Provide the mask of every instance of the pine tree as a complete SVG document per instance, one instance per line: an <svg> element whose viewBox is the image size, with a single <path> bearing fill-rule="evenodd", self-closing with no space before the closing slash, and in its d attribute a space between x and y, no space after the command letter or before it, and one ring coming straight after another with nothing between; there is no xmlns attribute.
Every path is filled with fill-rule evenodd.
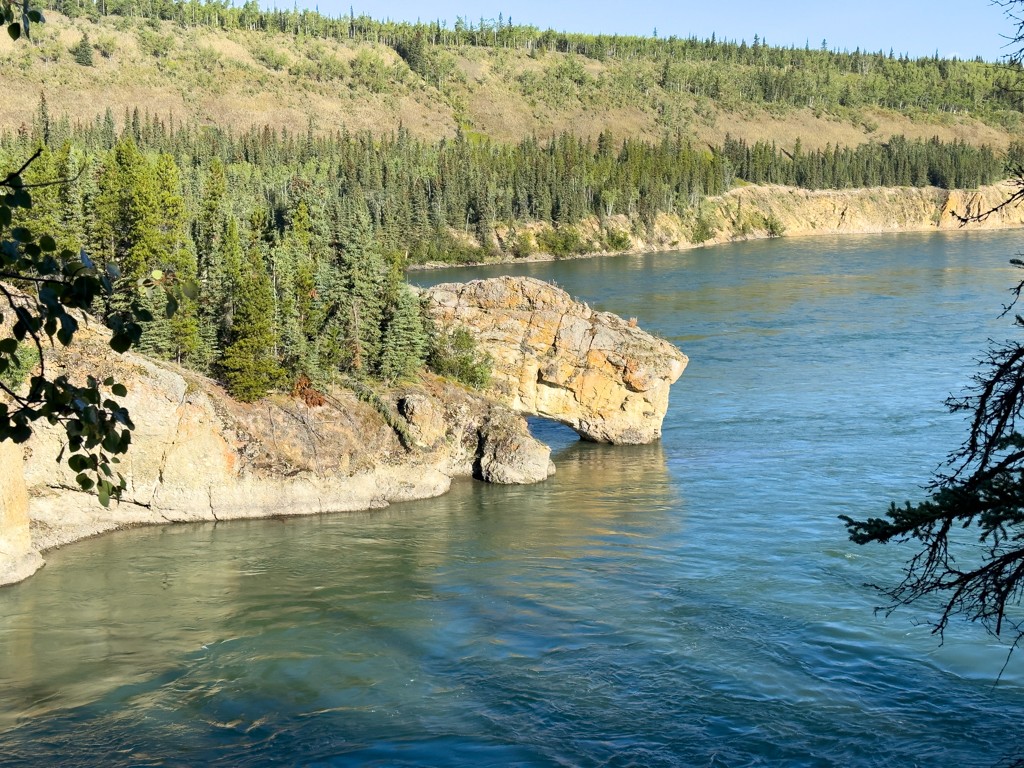
<svg viewBox="0 0 1024 768"><path fill-rule="evenodd" d="M91 67L94 65L93 56L93 49L87 33L83 33L83 35L79 42L70 49L77 64L83 66Z"/></svg>
<svg viewBox="0 0 1024 768"><path fill-rule="evenodd" d="M230 344L226 347L220 366L231 395L244 402L251 402L265 396L270 388L281 380L283 373L273 353L275 342L272 323L274 299L272 285L257 248L250 248L240 275L240 281L234 296L234 320L230 334Z"/></svg>

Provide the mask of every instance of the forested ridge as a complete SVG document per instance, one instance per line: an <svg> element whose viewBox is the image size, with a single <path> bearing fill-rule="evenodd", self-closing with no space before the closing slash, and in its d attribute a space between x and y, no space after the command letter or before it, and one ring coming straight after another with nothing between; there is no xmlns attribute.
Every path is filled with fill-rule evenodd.
<svg viewBox="0 0 1024 768"><path fill-rule="evenodd" d="M663 89L737 102L776 103L815 107L874 105L894 109L915 107L926 110L962 112L1020 109L1021 97L1016 89L1006 88L1016 74L981 60L932 57L912 58L892 51L832 50L825 41L803 47L770 45L754 33L752 42L729 40L568 33L516 23L510 18L457 18L453 24L440 20L415 23L376 19L364 14L333 17L305 9L263 9L253 0L238 6L219 0L47 0L47 6L72 18L97 18L110 15L168 20L183 28L212 28L321 39L373 41L396 49L414 72L441 86L456 73L446 49L473 47L570 53L594 60L648 61L656 63L651 83L637 82L639 88L656 84ZM570 62L554 76L578 88L587 88L588 72ZM522 86L542 91L544 84L524 75ZM330 77L329 65L320 71Z"/></svg>
<svg viewBox="0 0 1024 768"><path fill-rule="evenodd" d="M798 136L810 150L838 144L849 146L898 134L925 139L935 136L1004 148L1021 133L1021 94L1014 86L1017 67L972 59L904 56L892 51L835 50L821 44L780 48L754 35L740 40L574 34L542 29L503 18L412 23L375 20L363 13L335 18L299 9L260 10L253 2L238 7L216 2L125 2L121 0L50 1L51 17L29 45L17 46L0 39L0 65L16 88L0 108L0 124L15 126L29 120L40 91L67 109L77 121L91 119L97 107L114 106L118 117L126 106L188 122L245 129L265 125L302 132L311 120L318 131L393 129L400 122L421 140L452 138L460 126L466 134L513 144L534 133L544 137L565 132L594 137L603 130L653 141L680 131L696 141L719 145L727 132L750 142L776 140L790 148Z"/></svg>
<svg viewBox="0 0 1024 768"><path fill-rule="evenodd" d="M666 121L659 140L613 132L597 123L592 137L559 131L501 143L462 125L451 138L425 139L399 123L393 130L356 131L311 120L305 132L274 125L239 129L132 109L73 119L43 96L31 121L0 127L0 161L10 169L36 154L23 179L28 184L64 183L37 188L32 209L16 209L14 224L35 233L56 232L59 248L87 252L100 267L115 264L125 287L158 270L199 286L171 318L162 317L151 297L141 350L221 378L240 399L256 399L272 388L320 388L343 379L392 381L412 375L427 362L472 384L486 380L486 368L462 339L428 325L402 275L409 264L524 257L538 250L559 256L622 249L653 232L659 215L677 216L692 243L704 242L715 234L702 212L702 201L744 183L789 185L813 190L889 186L972 188L1001 180L1024 156L1021 145L1011 141L1008 150L965 141L869 135L862 144L813 147L731 137L713 145ZM334 83L390 98L401 88L447 102L464 115L465 75L455 57L462 49L488 50L505 87L558 109L607 101L662 99L681 95L731 110L754 104L854 111L865 104L887 109L986 115L1008 125L1020 110L1019 96L1003 87L1011 73L985 62L791 47L733 41L565 34L499 20L418 23L382 22L352 14L337 18L300 10L260 10L253 1L239 7L217 2L144 2L78 0L48 4L71 20L112 23L121 38L81 35L65 50L46 29L12 61L25 73L41 55L46 68L68 57L83 73L123 55L118 48L131 35L137 52L182 84L215 85L235 65L192 39L203 29L237 33L263 71L285 73L293 85ZM102 308L111 322L125 311L123 293ZM501 57L511 50L534 64L519 72ZM263 84L261 72L240 64L243 81ZM587 62L614 62L619 68L597 72ZM764 218L764 230L777 235L779 224Z"/></svg>
<svg viewBox="0 0 1024 768"><path fill-rule="evenodd" d="M118 122L109 110L84 126L53 118L44 99L31 128L0 133L0 159L9 167L38 151L23 180L30 184L66 178L66 183L37 189L32 209L18 212L17 224L37 232L57 232L60 248L85 249L99 264L116 263L127 285L157 269L197 282L201 293L170 319L157 318L147 324L143 350L225 378L234 394L247 399L304 377L316 384L344 373L392 380L415 373L429 353L429 341L416 300L402 280L407 264L428 261L464 262L498 253L524 257L538 248L558 254L627 248L630 238L612 219L631 222L634 235L651 230L659 213L699 218L703 197L725 193L737 181L790 184L811 189L899 185L973 187L998 181L1021 151L1015 145L1007 158L960 142L911 141L898 137L853 148L785 152L771 145L730 140L721 148L696 146L680 135L653 143L601 133L595 142L568 134L507 145L458 137L433 143L416 140L403 128L392 134L292 134L267 128L242 132L173 124L134 112ZM598 235L585 235L575 225L597 219Z"/></svg>

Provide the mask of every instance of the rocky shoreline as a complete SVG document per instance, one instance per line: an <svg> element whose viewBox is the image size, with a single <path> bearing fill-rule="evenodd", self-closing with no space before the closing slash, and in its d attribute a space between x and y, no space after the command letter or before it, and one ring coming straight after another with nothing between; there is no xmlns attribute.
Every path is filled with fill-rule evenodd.
<svg viewBox="0 0 1024 768"><path fill-rule="evenodd" d="M804 237L853 234L877 234L899 232L999 230L1024 227L1024 205L1010 206L980 221L962 224L953 213L978 213L995 207L1010 197L1017 189L1011 181L974 190L947 190L935 187L917 188L866 188L850 190L814 190L777 186L743 186L704 201L702 214L716 232L708 241L694 245L689 238L693 220L674 215L659 214L651 237L644 239L631 234L631 220L619 214L607 220L607 225L629 234L631 248L613 251L598 251L566 256L536 253L523 257L510 256L489 260L455 264L439 262L410 265L407 270L414 271L617 256L691 249L739 241L765 239L775 236L763 224L772 216L785 228L782 237ZM601 224L595 219L588 219L577 227L586 235L600 232Z"/></svg>
<svg viewBox="0 0 1024 768"><path fill-rule="evenodd" d="M43 563L39 553L108 531L136 525L301 515L383 508L393 502L434 497L447 491L453 478L470 476L493 483L538 483L554 473L549 447L531 437L524 415L539 415L570 425L586 439L616 443L644 443L659 438L671 384L680 376L688 360L674 347L610 313L596 312L553 286L530 278L498 278L436 287L426 294L436 323L466 327L495 361L493 387L480 393L425 372L418 380L381 391L373 406L343 388L312 399L278 393L250 405L232 400L216 382L174 365L135 354L115 355L108 347L106 330L93 324L80 332L71 348L51 350L47 362L54 374L112 376L129 389L124 401L137 422L131 449L120 466L128 486L121 500L106 508L79 488L69 467L54 462L62 444L62 430L42 425L24 447L3 444L7 453L0 497L0 583L19 581Z"/></svg>

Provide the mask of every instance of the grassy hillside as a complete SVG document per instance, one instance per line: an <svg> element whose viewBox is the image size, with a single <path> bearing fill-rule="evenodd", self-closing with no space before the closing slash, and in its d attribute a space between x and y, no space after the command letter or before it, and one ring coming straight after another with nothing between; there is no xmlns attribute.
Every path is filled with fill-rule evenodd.
<svg viewBox="0 0 1024 768"><path fill-rule="evenodd" d="M609 128L616 134L655 140L678 131L702 143L721 144L727 134L750 141L767 140L791 147L799 137L807 150L836 144L853 145L894 134L1005 147L1021 130L1020 95L1004 89L1016 74L982 61L890 58L889 53L845 53L704 41L555 35L529 27L458 23L452 31L435 25L381 24L366 18L333 20L309 13L243 11L212 4L167 4L158 11L165 19L100 14L85 1L74 20L52 10L30 46L0 40L0 65L11 88L0 110L0 126L14 128L30 122L41 93L75 120L90 120L109 106L119 122L127 108L176 120L242 128L265 124L297 131L336 129L387 131L402 125L423 140L452 136L459 130L505 142L567 130L585 138ZM93 66L79 65L71 51L86 34L94 49Z"/></svg>

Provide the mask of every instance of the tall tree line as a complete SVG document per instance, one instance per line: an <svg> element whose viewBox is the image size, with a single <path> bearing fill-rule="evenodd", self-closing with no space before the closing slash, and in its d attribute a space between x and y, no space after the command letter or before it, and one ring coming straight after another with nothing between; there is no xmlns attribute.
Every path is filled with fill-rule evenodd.
<svg viewBox="0 0 1024 768"><path fill-rule="evenodd" d="M804 153L799 140L791 153L772 143L759 141L752 145L726 135L722 150L738 177L755 184L779 184L814 189L838 189L860 187L935 186L949 189L979 187L1005 178L1007 166L1016 162L1021 150L1015 144L1006 158L998 158L989 146L976 147L960 141L945 143L937 139L911 141L902 136L892 136L888 142L863 144L853 148L827 145L824 149Z"/></svg>
<svg viewBox="0 0 1024 768"><path fill-rule="evenodd" d="M594 141L566 134L507 145L457 138L434 143L417 142L404 128L391 135L290 133L267 128L245 132L177 125L134 112L117 121L109 111L83 126L52 118L43 99L32 127L0 134L0 161L11 166L40 148L25 183L67 179L67 183L38 188L32 209L18 211L18 223L36 232L61 232L59 248L86 249L99 264L116 263L124 286L159 269L199 285L199 294L167 319L150 300L143 351L222 377L236 396L249 399L303 377L326 383L339 373L392 380L413 374L425 361L427 340L417 301L401 277L409 261L469 259L505 246L518 225L541 221L568 232L584 218L625 214L638 226L652 227L659 212L681 213L730 188L736 176L758 183L791 183L811 188L933 183L948 186L975 186L1001 178L1003 161L986 148L893 138L889 143L806 153L728 140L723 148L697 147L680 136L653 143L601 134ZM110 317L128 312L119 299L104 308Z"/></svg>

